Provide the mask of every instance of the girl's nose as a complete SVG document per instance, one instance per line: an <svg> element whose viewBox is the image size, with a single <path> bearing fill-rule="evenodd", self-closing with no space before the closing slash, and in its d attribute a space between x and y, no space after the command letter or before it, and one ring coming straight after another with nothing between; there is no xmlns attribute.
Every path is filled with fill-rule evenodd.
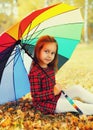
<svg viewBox="0 0 93 130"><path fill-rule="evenodd" d="M50 54L49 52L48 57L51 57L51 53Z"/></svg>

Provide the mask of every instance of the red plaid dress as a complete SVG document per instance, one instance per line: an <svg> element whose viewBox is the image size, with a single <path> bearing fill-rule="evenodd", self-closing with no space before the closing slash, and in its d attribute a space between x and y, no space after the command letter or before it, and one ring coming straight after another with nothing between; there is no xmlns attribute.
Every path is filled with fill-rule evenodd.
<svg viewBox="0 0 93 130"><path fill-rule="evenodd" d="M55 97L53 90L54 92L55 78L55 74L53 69L47 68L43 70L49 75L49 77L43 72L44 71L40 69L38 65L35 65L31 70L29 74L29 78L31 86L31 93L33 105L37 110L39 110L45 114L54 114L55 108L56 108L56 104L60 96L60 94L56 96ZM49 78L50 76L51 78L51 79ZM51 80L52 78L52 82Z"/></svg>

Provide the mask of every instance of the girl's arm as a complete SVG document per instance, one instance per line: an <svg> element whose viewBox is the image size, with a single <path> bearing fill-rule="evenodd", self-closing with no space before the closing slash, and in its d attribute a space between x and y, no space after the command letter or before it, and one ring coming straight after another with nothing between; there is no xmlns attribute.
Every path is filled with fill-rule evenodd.
<svg viewBox="0 0 93 130"><path fill-rule="evenodd" d="M61 85L57 83L54 87L54 95L57 95L61 93L62 89Z"/></svg>

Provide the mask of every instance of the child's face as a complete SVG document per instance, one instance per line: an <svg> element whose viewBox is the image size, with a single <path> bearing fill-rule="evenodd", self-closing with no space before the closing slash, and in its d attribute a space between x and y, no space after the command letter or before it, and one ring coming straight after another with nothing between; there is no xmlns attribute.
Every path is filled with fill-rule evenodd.
<svg viewBox="0 0 93 130"><path fill-rule="evenodd" d="M48 43L46 43L41 50L39 56L39 62L40 66L46 68L44 67L48 67L46 66L53 61L55 57L56 51L57 50L56 43L54 42L50 43L52 42Z"/></svg>

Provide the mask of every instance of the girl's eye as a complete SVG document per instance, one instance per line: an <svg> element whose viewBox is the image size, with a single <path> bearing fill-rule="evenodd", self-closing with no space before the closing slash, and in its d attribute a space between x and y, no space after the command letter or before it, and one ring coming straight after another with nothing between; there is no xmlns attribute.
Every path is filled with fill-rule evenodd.
<svg viewBox="0 0 93 130"><path fill-rule="evenodd" d="M52 54L50 55L55 55L55 52L51 52L48 50L43 51L47 54L50 53Z"/></svg>
<svg viewBox="0 0 93 130"><path fill-rule="evenodd" d="M46 50L44 51L47 53L50 51Z"/></svg>
<svg viewBox="0 0 93 130"><path fill-rule="evenodd" d="M55 52L50 53L53 55L55 55Z"/></svg>

